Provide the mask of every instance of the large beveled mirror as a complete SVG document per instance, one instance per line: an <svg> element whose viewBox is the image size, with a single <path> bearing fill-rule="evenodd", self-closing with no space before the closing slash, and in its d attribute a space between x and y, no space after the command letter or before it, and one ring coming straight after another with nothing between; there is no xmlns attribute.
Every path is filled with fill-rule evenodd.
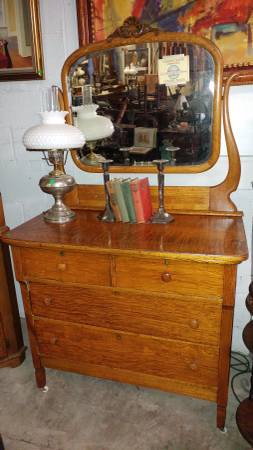
<svg viewBox="0 0 253 450"><path fill-rule="evenodd" d="M163 159L169 160L166 170L173 172L201 172L213 166L219 156L220 138L222 71L222 59L219 51L212 42L200 37L185 33L171 33L151 29L138 23L135 18L131 18L105 41L88 45L79 49L70 56L65 63L62 72L62 79L64 106L69 112L68 121L77 125L86 135L87 145L80 151L71 153L75 162L82 170L99 172L103 159L112 159L111 172L155 172L152 160ZM107 134L99 132L110 123L114 126ZM86 113L93 107L96 111L92 116ZM104 124L99 125L98 117L103 116Z"/></svg>
<svg viewBox="0 0 253 450"><path fill-rule="evenodd" d="M24 80L31 79L43 79L44 77L40 22L39 5L39 0L0 0L0 81Z"/></svg>

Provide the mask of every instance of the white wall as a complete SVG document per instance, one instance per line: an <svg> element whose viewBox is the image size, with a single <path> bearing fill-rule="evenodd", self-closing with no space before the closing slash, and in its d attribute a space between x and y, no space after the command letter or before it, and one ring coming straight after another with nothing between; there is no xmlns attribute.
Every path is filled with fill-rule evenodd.
<svg viewBox="0 0 253 450"><path fill-rule="evenodd" d="M45 162L41 160L41 155L31 152L26 152L21 141L22 135L27 128L39 122L38 113L41 109L43 91L52 84L60 84L60 73L62 65L67 56L78 47L75 0L40 0L43 44L44 52L46 80L42 81L12 82L0 82L0 188L3 198L6 221L11 228L32 217L48 207L51 203L51 199L39 190L38 181L48 170ZM243 210L246 232L249 248L251 244L251 221L253 209L253 194L251 186L253 167L253 152L251 147L253 140L253 86L239 86L232 88L230 101L231 111L231 119L241 156L242 168L242 175L239 190L232 196L239 210ZM242 329L249 319L249 315L244 304L250 280L250 259L239 266L238 277L234 329L233 349L246 351L241 338ZM197 185L204 185L215 184L222 180L226 172L227 164L225 147L223 138L220 158L216 167L207 173L197 175L166 175L166 184ZM81 183L101 183L101 176L80 172L69 159L67 170ZM17 287L21 316L23 311L19 287ZM151 185L156 183L156 176L150 176Z"/></svg>

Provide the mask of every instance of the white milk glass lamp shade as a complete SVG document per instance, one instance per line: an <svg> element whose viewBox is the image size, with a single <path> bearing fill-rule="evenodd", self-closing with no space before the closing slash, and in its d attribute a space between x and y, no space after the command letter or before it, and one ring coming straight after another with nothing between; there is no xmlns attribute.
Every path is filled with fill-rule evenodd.
<svg viewBox="0 0 253 450"><path fill-rule="evenodd" d="M29 150L41 150L39 151L55 149L68 149L81 148L85 143L85 137L79 128L66 124L64 119L67 113L66 111L47 111L40 113L42 118L42 124L29 128L25 133L23 137L23 145Z"/></svg>
<svg viewBox="0 0 253 450"><path fill-rule="evenodd" d="M105 138L111 136L114 131L114 127L113 124L109 118L99 115L98 115L96 111L99 105L93 104L87 104L79 107L77 115L77 124L78 128L82 131L85 136L87 142L100 140Z"/></svg>

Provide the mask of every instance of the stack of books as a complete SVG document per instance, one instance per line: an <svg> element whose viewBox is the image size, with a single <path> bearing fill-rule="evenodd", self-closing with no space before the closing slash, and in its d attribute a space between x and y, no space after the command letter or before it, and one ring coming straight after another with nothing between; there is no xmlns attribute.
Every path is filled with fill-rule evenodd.
<svg viewBox="0 0 253 450"><path fill-rule="evenodd" d="M144 223L149 221L152 215L152 207L150 190L148 178L146 177L141 179L137 178L133 179L128 178L126 179L116 178L107 182L108 189L110 196L111 206L115 215L116 221L135 223Z"/></svg>

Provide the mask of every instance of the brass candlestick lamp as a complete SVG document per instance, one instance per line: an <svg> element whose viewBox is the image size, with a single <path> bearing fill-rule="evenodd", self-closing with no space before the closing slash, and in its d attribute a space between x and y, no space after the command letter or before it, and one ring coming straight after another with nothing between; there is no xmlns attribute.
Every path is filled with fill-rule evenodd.
<svg viewBox="0 0 253 450"><path fill-rule="evenodd" d="M111 207L109 190L108 189L108 183L110 178L109 175L109 165L114 161L108 159L101 163L102 168L103 172L104 186L106 203L105 208L101 215L99 217L100 220L106 222L113 222L115 221L115 217Z"/></svg>
<svg viewBox="0 0 253 450"><path fill-rule="evenodd" d="M152 217L151 220L152 223L156 223L163 224L169 223L174 220L173 216L166 212L164 206L164 169L166 165L167 165L169 161L168 160L164 160L160 159L162 160L153 160L153 164L155 164L158 170L158 195L159 205L158 209Z"/></svg>
<svg viewBox="0 0 253 450"><path fill-rule="evenodd" d="M67 112L58 110L58 89L55 85L51 91L51 110L40 113L42 118L42 124L31 128L26 131L23 138L23 142L27 150L48 152L48 156L45 157L49 165L53 165L53 169L49 174L42 177L39 184L43 192L53 195L55 203L48 211L44 212L44 219L49 222L60 223L65 223L74 219L75 213L63 203L63 199L66 193L70 192L75 187L75 181L73 177L65 173L64 167L66 160L64 153L70 149L80 148L85 144L85 139L81 131L77 128L71 125L66 124L64 118Z"/></svg>

